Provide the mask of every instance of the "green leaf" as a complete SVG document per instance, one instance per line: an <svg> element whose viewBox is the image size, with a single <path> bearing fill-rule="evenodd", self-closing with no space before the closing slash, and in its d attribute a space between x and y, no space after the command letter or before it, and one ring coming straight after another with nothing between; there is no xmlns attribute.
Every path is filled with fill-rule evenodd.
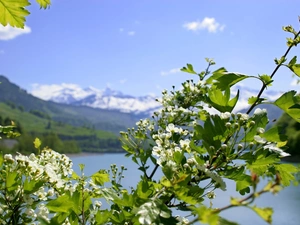
<svg viewBox="0 0 300 225"><path fill-rule="evenodd" d="M234 108L238 100L239 96L239 90L234 98L230 99L230 90L228 87L223 94L222 90L214 87L213 87L208 91L209 97L208 102L216 109L220 111L221 112L231 112Z"/></svg>
<svg viewBox="0 0 300 225"><path fill-rule="evenodd" d="M214 209L208 208L206 206L202 205L199 207L191 207L191 208L195 214L199 217L199 220L202 224L217 225L219 224L219 216L215 211Z"/></svg>
<svg viewBox="0 0 300 225"><path fill-rule="evenodd" d="M181 71L193 74L197 74L194 70L192 65L191 64L187 64L187 67L183 67L181 70Z"/></svg>
<svg viewBox="0 0 300 225"><path fill-rule="evenodd" d="M284 186L289 186L291 182L296 180L296 178L293 174L297 172L299 172L298 168L291 164L277 164L279 165L275 165L275 169L280 173L281 181Z"/></svg>
<svg viewBox="0 0 300 225"><path fill-rule="evenodd" d="M33 143L35 148L38 149L40 148L41 144L41 142L39 138L35 138L34 142Z"/></svg>
<svg viewBox="0 0 300 225"><path fill-rule="evenodd" d="M25 9L25 7L30 5L29 1L27 0L13 0L15 1L7 0L0 0L0 23L4 26L10 24L10 26L20 28L24 28L25 18L25 16L29 15L29 11Z"/></svg>
<svg viewBox="0 0 300 225"><path fill-rule="evenodd" d="M298 122L300 122L300 109L297 107L292 107L295 105L300 104L300 96L295 94L297 93L297 92L293 90L285 93L273 103L284 111L294 119Z"/></svg>
<svg viewBox="0 0 300 225"><path fill-rule="evenodd" d="M77 180L81 177L78 175L77 174L77 173L73 171L72 173L72 177L71 175L72 179Z"/></svg>
<svg viewBox="0 0 300 225"><path fill-rule="evenodd" d="M260 136L270 142L277 142L277 146L279 147L283 147L287 142L287 136L283 134L280 128L276 126L273 127L265 132L266 133L261 134Z"/></svg>
<svg viewBox="0 0 300 225"><path fill-rule="evenodd" d="M216 152L210 150L210 146L214 146L216 150L217 149L221 147L221 142L224 138L224 135L226 131L225 122L225 120L222 120L218 115L211 117L211 119L207 119L204 124L204 127L197 125L195 128L195 134L193 138L195 140L199 139L203 140L203 144L210 155L212 155Z"/></svg>
<svg viewBox="0 0 300 225"><path fill-rule="evenodd" d="M50 6L51 2L51 0L36 0L40 6L40 7L45 9Z"/></svg>
<svg viewBox="0 0 300 225"><path fill-rule="evenodd" d="M149 197L152 193L153 192L151 186L147 181L143 181L143 180L139 182L137 188L137 195L142 199L148 199Z"/></svg>
<svg viewBox="0 0 300 225"><path fill-rule="evenodd" d="M217 86L217 88L222 90L222 91L227 89L227 88L232 86L241 81L247 78L249 78L249 76L237 73L229 72L225 72L220 76L219 74L215 75L215 74L210 78L214 79L215 82L213 84Z"/></svg>
<svg viewBox="0 0 300 225"><path fill-rule="evenodd" d="M219 217L219 225L240 225L237 223L233 222L221 217Z"/></svg>
<svg viewBox="0 0 300 225"><path fill-rule="evenodd" d="M300 64L295 64L289 67L291 71L292 70L295 74L296 75L299 77L300 77Z"/></svg>
<svg viewBox="0 0 300 225"><path fill-rule="evenodd" d="M271 77L271 76L264 74L265 75L260 75L259 77L262 82L267 86L271 86L271 84L273 81Z"/></svg>
<svg viewBox="0 0 300 225"><path fill-rule="evenodd" d="M297 60L297 56L294 56L290 61L288 64L288 67L290 67L296 64Z"/></svg>
<svg viewBox="0 0 300 225"><path fill-rule="evenodd" d="M251 118L255 123L246 134L244 138L243 137L242 142L249 142L253 141L254 136L257 134L257 129L258 127L265 128L268 122L269 121L267 116L267 112L261 112L263 113L256 114Z"/></svg>
<svg viewBox="0 0 300 225"><path fill-rule="evenodd" d="M171 213L170 209L166 206L162 200L158 199L149 199L149 201L148 201L143 204L137 209L134 211L137 211L136 214L139 215L139 220L140 224L160 224L160 217L165 218L170 218L171 214Z"/></svg>
<svg viewBox="0 0 300 225"><path fill-rule="evenodd" d="M249 98L248 101L249 106L250 105L254 104L257 100L257 97L253 96Z"/></svg>
<svg viewBox="0 0 300 225"><path fill-rule="evenodd" d="M93 181L96 185L100 185L103 186L105 182L109 182L110 181L109 177L109 173L108 175L107 171L103 170L99 170L98 172L94 173L91 177Z"/></svg>
<svg viewBox="0 0 300 225"><path fill-rule="evenodd" d="M67 213L71 211L73 207L74 204L73 201L70 200L70 196L69 196L66 194L60 196L59 197L48 202L47 205L46 205L49 210L53 212L58 212Z"/></svg>
<svg viewBox="0 0 300 225"><path fill-rule="evenodd" d="M263 219L268 223L270 224L272 223L272 219L273 209L268 207L266 208L261 208L255 206L251 207L250 208L255 212Z"/></svg>
<svg viewBox="0 0 300 225"><path fill-rule="evenodd" d="M246 177L249 179L242 180L238 180L236 183L236 191L240 191L245 189L252 185L250 177ZM244 195L244 190L243 193Z"/></svg>
<svg viewBox="0 0 300 225"><path fill-rule="evenodd" d="M41 186L43 186L43 182L42 181L38 181L32 180L30 182L28 178L27 178L24 183L24 193L26 194L30 194L35 192L38 191Z"/></svg>
<svg viewBox="0 0 300 225"><path fill-rule="evenodd" d="M17 189L19 185L19 180L20 182L18 175L19 174L15 171L13 172L7 172L6 179L6 187L8 191L12 191Z"/></svg>
<svg viewBox="0 0 300 225"><path fill-rule="evenodd" d="M109 218L110 218L111 214L108 210L103 210L105 211L97 211L96 215L95 216L95 220L97 223L98 224L105 224L107 223Z"/></svg>
<svg viewBox="0 0 300 225"><path fill-rule="evenodd" d="M259 175L263 175L267 170L270 165L276 163L280 161L280 159L274 154L272 154L266 157L267 151L261 150L263 151L258 151L257 155L258 153L257 159L253 162L249 164L247 164L247 167L255 173Z"/></svg>

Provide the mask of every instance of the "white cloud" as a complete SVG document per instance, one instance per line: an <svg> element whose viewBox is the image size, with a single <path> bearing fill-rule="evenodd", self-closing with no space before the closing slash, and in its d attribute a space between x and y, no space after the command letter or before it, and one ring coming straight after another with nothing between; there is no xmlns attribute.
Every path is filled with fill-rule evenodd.
<svg viewBox="0 0 300 225"><path fill-rule="evenodd" d="M130 36L133 36L137 33L134 31L130 31L126 33Z"/></svg>
<svg viewBox="0 0 300 225"><path fill-rule="evenodd" d="M299 80L298 79L294 79L290 84L292 86L298 86L299 84Z"/></svg>
<svg viewBox="0 0 300 225"><path fill-rule="evenodd" d="M4 54L5 53L4 50L0 50L0 54Z"/></svg>
<svg viewBox="0 0 300 225"><path fill-rule="evenodd" d="M163 76L166 76L172 74L179 73L180 72L180 68L176 68L172 69L168 71L161 71L161 73L159 73Z"/></svg>
<svg viewBox="0 0 300 225"><path fill-rule="evenodd" d="M80 85L67 83L49 85L45 84L46 85L35 83L30 86L32 87L31 94L44 100L48 100L56 96L61 94L61 90L62 91L67 89L69 92L74 92L76 97L80 97L85 91L79 86Z"/></svg>
<svg viewBox="0 0 300 225"><path fill-rule="evenodd" d="M124 28L119 28L119 31L122 33L124 30Z"/></svg>
<svg viewBox="0 0 300 225"><path fill-rule="evenodd" d="M15 38L20 35L25 34L27 34L31 32L31 28L27 26L24 27L24 29L12 27L8 25L6 26L4 26L0 25L0 40L10 40Z"/></svg>
<svg viewBox="0 0 300 225"><path fill-rule="evenodd" d="M189 22L184 24L183 27L187 29L188 30L195 31L207 29L209 33L215 33L219 31L223 31L225 29L225 25L224 24L222 25L216 21L216 19L212 17L213 18L205 17L202 21L196 20L198 21Z"/></svg>

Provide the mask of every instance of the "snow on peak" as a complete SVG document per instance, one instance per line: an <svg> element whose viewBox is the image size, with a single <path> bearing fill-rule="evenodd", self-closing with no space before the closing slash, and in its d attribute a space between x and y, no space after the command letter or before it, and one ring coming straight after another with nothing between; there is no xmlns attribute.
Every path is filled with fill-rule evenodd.
<svg viewBox="0 0 300 225"><path fill-rule="evenodd" d="M62 83L64 84L43 85L37 84L33 84L32 87L31 94L44 100L50 100L59 103L71 104L76 105L82 105L97 108L113 110L117 110L122 112L131 113L148 113L153 111L160 107L160 104L156 101L154 96L135 97L128 95L124 95L122 92L114 90L108 87L103 90L98 89L91 86L87 88L82 88L76 84L70 84Z"/></svg>

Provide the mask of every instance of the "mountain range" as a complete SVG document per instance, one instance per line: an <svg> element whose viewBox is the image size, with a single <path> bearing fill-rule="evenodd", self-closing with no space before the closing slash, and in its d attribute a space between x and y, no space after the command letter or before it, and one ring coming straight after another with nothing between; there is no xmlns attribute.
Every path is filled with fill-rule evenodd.
<svg viewBox="0 0 300 225"><path fill-rule="evenodd" d="M25 110L23 111L37 110L46 114L54 121L72 125L73 126L80 126L93 127L98 130L103 130L112 132L118 135L120 131L127 130L128 127L132 127L139 119L147 117L146 115L141 113L137 115L133 113L125 113L118 110L94 108L86 106L75 105L55 102L51 101L46 101L34 96L33 95L17 85L11 82L4 76L0 75L0 102L13 102L16 106L20 106Z"/></svg>
<svg viewBox="0 0 300 225"><path fill-rule="evenodd" d="M127 94L123 94L122 92L108 88L101 90L93 87L83 88L75 84L62 84L60 85L56 84L54 85L44 85L38 86L36 85L31 94L41 99L69 105L80 106L86 106L94 108L119 111L120 112L137 115L142 117L147 116L149 117L155 111L162 106L155 100L159 98L152 95L148 95L137 97ZM251 96L256 96L259 91L248 87L236 85L232 89L232 95L236 95L238 90L240 90L240 97L234 111L245 111L249 107L248 100ZM271 100L277 99L282 93L279 91L266 90L262 97ZM269 107L268 105L263 107Z"/></svg>
<svg viewBox="0 0 300 225"><path fill-rule="evenodd" d="M102 90L92 87L82 88L77 85L69 84L63 84L61 85L49 85L46 92L44 89L40 89L36 87L31 93L35 96L44 100L60 103L79 106L88 106L94 108L113 110L115 110L126 113L140 114L144 114L149 115L160 107L160 104L157 102L155 96L149 95L138 97L131 96L107 87L106 89Z"/></svg>
<svg viewBox="0 0 300 225"><path fill-rule="evenodd" d="M92 126L96 129L109 131L117 134L122 130L127 130L128 127L134 126L136 121L143 118L150 117L152 112L159 109L160 105L152 95L148 95L140 97L136 97L108 88L102 90L92 87L82 88L77 85L57 85L52 89L47 87L47 91L36 88L30 93L15 84L11 83L6 77L0 75L0 102L10 101L21 105L28 110L39 110L48 114L53 120L66 123L75 126ZM240 98L235 111L245 112L248 107L248 98L257 94L257 90L242 86L235 85L231 94L235 95L238 89L240 92ZM258 106L263 107L268 109L269 114L273 118L278 118L283 112L277 108L271 105ZM278 91L273 91L267 90L262 97L272 100L277 98L282 94Z"/></svg>

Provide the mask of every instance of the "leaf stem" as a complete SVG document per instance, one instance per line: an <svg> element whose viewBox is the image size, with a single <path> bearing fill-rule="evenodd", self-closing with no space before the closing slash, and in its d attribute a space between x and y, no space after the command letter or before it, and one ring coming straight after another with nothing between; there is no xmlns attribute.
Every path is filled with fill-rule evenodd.
<svg viewBox="0 0 300 225"><path fill-rule="evenodd" d="M257 96L256 100L255 101L251 106L246 113L249 114L257 104L259 100L260 97L266 88L267 86L264 82L263 85ZM273 78L273 77L281 66L282 66L282 63L279 63L275 68L272 73L270 77ZM283 56L280 58L286 58L286 57L294 45L290 45ZM300 35L300 31L294 36L294 40Z"/></svg>

